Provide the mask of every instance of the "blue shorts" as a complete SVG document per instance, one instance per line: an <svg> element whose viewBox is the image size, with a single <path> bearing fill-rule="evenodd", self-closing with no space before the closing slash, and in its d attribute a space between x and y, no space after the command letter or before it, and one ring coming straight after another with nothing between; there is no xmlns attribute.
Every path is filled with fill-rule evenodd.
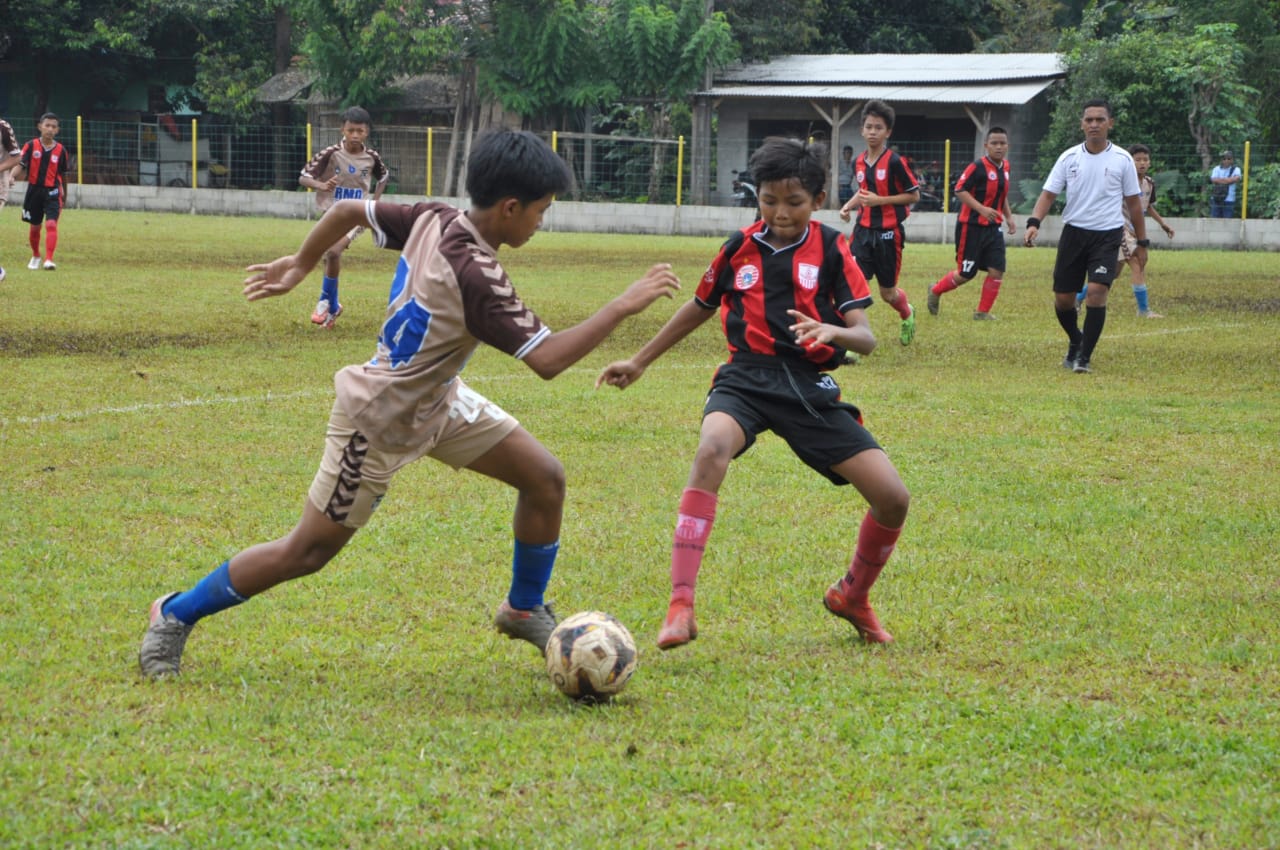
<svg viewBox="0 0 1280 850"><path fill-rule="evenodd" d="M718 368L704 406L703 415L720 411L732 417L743 430L747 440L739 455L748 451L761 431L772 431L785 440L798 458L837 485L849 484L847 480L833 471L832 467L865 450L881 448L861 423L861 414L856 406L841 401L841 390L831 375L808 365L771 356L736 353L731 361Z"/></svg>

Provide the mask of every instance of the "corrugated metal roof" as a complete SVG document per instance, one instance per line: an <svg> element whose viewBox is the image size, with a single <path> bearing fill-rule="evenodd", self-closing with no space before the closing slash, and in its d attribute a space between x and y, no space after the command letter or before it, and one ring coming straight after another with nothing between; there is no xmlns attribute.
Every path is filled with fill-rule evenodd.
<svg viewBox="0 0 1280 850"><path fill-rule="evenodd" d="M960 103L1003 105L1019 105L1027 103L1055 81L1050 79L1041 81L1004 84L987 81L970 84L928 85L907 85L889 82L855 85L719 85L700 93L711 97L772 98L831 101L863 101L874 97L894 103L905 102Z"/></svg>
<svg viewBox="0 0 1280 850"><path fill-rule="evenodd" d="M782 56L766 63L741 63L728 66L715 74L713 87L728 83L779 84L812 83L857 83L880 84L903 83L939 83L1028 80L1061 77L1064 72L1060 56L1054 53L1015 53L1011 54L904 54L820 55L802 54Z"/></svg>

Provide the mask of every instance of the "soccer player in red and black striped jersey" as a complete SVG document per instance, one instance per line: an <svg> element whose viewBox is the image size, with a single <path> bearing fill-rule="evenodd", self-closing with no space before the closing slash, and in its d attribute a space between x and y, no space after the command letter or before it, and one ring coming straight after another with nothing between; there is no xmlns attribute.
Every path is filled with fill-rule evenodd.
<svg viewBox="0 0 1280 850"><path fill-rule="evenodd" d="M68 168L68 155L64 146L55 140L59 129L59 119L54 113L46 112L41 117L37 126L41 136L27 143L22 149L21 166L25 171L28 184L23 206L22 219L29 223L29 240L33 255L27 266L33 270L41 268L40 242L41 224L47 221L43 265L46 270L55 270L54 253L58 239L58 223L64 195L64 178Z"/></svg>
<svg viewBox="0 0 1280 850"><path fill-rule="evenodd" d="M967 166L955 186L955 196L962 203L955 226L957 268L947 272L929 291L927 307L930 313L935 316L939 313L940 297L974 278L979 270L987 270L974 320L988 320L996 318L990 312L1002 283L1006 256L1004 239L1001 230L1002 223L1011 236L1017 231L1008 202L1010 171L1007 155L1009 146L1007 130L993 126L987 133L984 146L985 155Z"/></svg>
<svg viewBox="0 0 1280 850"><path fill-rule="evenodd" d="M775 431L801 460L836 485L852 484L870 505L858 532L855 554L844 576L826 591L824 603L831 613L850 622L866 642L891 643L869 603L868 594L895 546L908 512L909 495L893 464L862 423L858 408L844 401L830 371L844 362L848 351L868 355L877 344L864 312L872 303L869 287L841 233L810 218L826 201L827 155L822 146L772 137L752 157L748 169L756 178L761 219L729 237L703 276L696 293L632 359L609 364L596 381L624 389L637 381L652 362L719 311L730 360L717 369L704 407L699 444L679 506L671 557L672 593L657 645L664 650L683 645L698 636L693 610L696 579L716 514L718 493L732 459L744 453L762 431Z"/></svg>
<svg viewBox="0 0 1280 850"><path fill-rule="evenodd" d="M882 299L897 311L901 319L900 342L907 346L915 335L915 319L905 291L897 287L905 238L903 223L909 214L909 206L919 200L918 182L905 161L887 146L895 120L895 111L881 100L871 100L863 107L861 132L868 148L856 158L854 165L855 195L839 209L841 219L849 222L851 211L858 210L858 216L852 234L852 251L865 277L877 279Z"/></svg>

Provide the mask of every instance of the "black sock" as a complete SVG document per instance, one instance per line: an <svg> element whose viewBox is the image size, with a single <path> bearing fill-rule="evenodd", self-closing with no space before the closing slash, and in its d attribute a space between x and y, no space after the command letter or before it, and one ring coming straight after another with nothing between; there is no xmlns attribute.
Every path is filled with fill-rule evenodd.
<svg viewBox="0 0 1280 850"><path fill-rule="evenodd" d="M1106 317L1106 306L1099 307L1087 306L1083 326L1083 339L1079 357L1086 361L1090 360L1093 351L1101 335Z"/></svg>
<svg viewBox="0 0 1280 850"><path fill-rule="evenodd" d="M1077 326L1078 316L1078 311L1074 307L1066 310L1056 308L1056 314L1060 324L1069 337L1069 353L1077 353L1081 344L1082 334Z"/></svg>

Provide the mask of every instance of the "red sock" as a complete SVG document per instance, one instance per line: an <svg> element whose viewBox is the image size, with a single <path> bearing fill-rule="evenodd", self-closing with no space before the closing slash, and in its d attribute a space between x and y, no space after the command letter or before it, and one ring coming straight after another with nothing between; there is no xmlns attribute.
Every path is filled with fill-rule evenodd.
<svg viewBox="0 0 1280 850"><path fill-rule="evenodd" d="M957 274L953 271L949 271L931 288L932 294L939 295L955 290L960 284L957 280Z"/></svg>
<svg viewBox="0 0 1280 850"><path fill-rule="evenodd" d="M896 309L900 316L900 318L904 320L910 317L911 313L911 307L904 289L898 288L897 290L898 294L895 300L891 305Z"/></svg>
<svg viewBox="0 0 1280 850"><path fill-rule="evenodd" d="M40 225L30 225L29 230L29 240L33 258L40 256Z"/></svg>
<svg viewBox="0 0 1280 850"><path fill-rule="evenodd" d="M690 487L684 490L680 501L677 525L675 531L671 559L672 601L680 600L692 603L698 574L706 543L710 535L716 511L717 495L708 491Z"/></svg>
<svg viewBox="0 0 1280 850"><path fill-rule="evenodd" d="M878 578L885 564L893 552L903 528L892 529L879 524L868 511L860 527L854 557L844 580L848 588L847 598L852 602L866 602L870 589Z"/></svg>
<svg viewBox="0 0 1280 850"><path fill-rule="evenodd" d="M983 282L981 294L977 312L989 312L995 301L998 295L1002 280L988 275Z"/></svg>
<svg viewBox="0 0 1280 850"><path fill-rule="evenodd" d="M57 243L58 229L56 220L48 220L46 224L46 252L45 257L46 261L52 261Z"/></svg>

